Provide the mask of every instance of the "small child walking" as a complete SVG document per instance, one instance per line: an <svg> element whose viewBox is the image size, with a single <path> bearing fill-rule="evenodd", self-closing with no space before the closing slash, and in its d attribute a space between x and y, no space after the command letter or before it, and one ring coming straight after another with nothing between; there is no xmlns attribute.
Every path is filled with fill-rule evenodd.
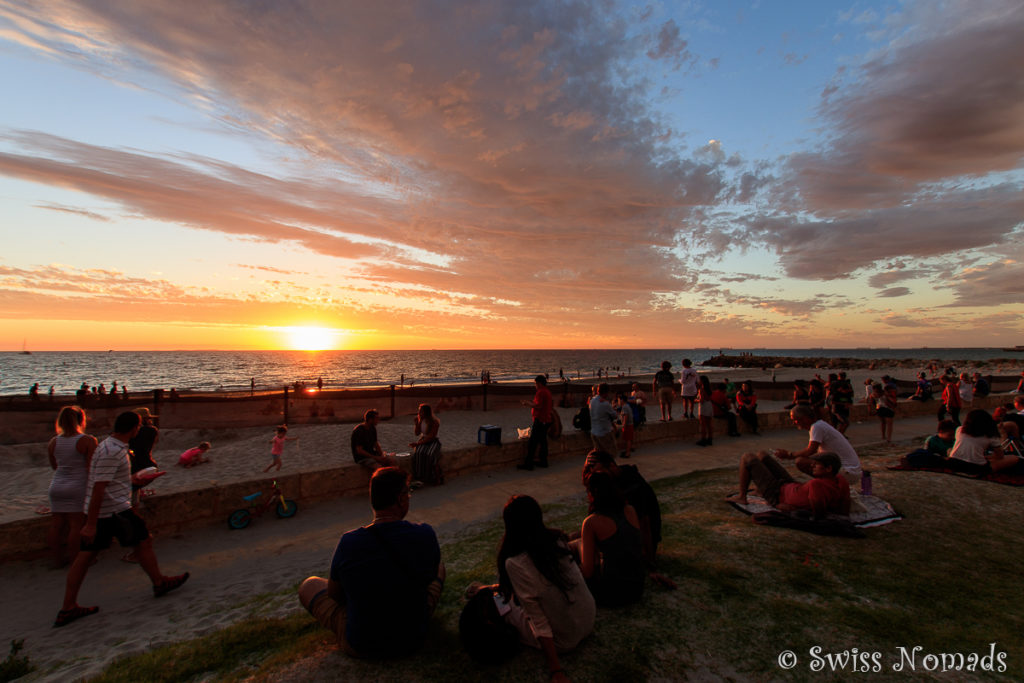
<svg viewBox="0 0 1024 683"><path fill-rule="evenodd" d="M282 425L276 428L276 435L270 441L272 448L271 454L272 458L271 463L262 471L265 473L276 466L276 470L280 470L282 466L282 457L285 441L297 441L299 437L287 437L288 428L287 425Z"/></svg>

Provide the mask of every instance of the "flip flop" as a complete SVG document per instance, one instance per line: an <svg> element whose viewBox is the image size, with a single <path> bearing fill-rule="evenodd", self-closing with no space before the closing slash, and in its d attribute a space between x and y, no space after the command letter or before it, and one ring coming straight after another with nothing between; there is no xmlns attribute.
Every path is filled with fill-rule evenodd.
<svg viewBox="0 0 1024 683"><path fill-rule="evenodd" d="M53 626L55 628L64 626L80 618L94 614L99 611L99 606L86 607L76 606L70 609L59 611Z"/></svg>
<svg viewBox="0 0 1024 683"><path fill-rule="evenodd" d="M154 596L159 598L176 589L185 583L191 575L188 571L183 574L175 576L165 576L161 582L153 585L153 590Z"/></svg>
<svg viewBox="0 0 1024 683"><path fill-rule="evenodd" d="M45 505L40 505L34 509L36 514L41 515L45 515L50 514L51 508Z"/></svg>

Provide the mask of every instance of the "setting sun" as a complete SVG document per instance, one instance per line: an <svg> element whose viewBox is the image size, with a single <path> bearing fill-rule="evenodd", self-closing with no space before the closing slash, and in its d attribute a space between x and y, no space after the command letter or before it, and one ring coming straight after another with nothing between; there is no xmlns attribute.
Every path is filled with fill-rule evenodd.
<svg viewBox="0 0 1024 683"><path fill-rule="evenodd" d="M289 347L294 350L315 351L335 349L338 344L339 331L331 329L311 326L289 327L282 330L287 336Z"/></svg>

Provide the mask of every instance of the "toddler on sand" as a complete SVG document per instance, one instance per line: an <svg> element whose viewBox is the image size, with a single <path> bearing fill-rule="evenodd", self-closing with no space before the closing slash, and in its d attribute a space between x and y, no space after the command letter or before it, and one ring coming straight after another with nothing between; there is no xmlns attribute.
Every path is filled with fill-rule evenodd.
<svg viewBox="0 0 1024 683"><path fill-rule="evenodd" d="M287 437L288 425L282 425L277 428L275 437L270 440L272 447L272 462L262 471L265 473L276 466L277 471L281 469L282 465L281 457L283 453L283 449L286 441L296 441L299 437Z"/></svg>
<svg viewBox="0 0 1024 683"><path fill-rule="evenodd" d="M209 459L205 457L206 452L211 448L211 443L204 441L196 447L187 450L180 455L177 465L189 468L204 463L209 462Z"/></svg>

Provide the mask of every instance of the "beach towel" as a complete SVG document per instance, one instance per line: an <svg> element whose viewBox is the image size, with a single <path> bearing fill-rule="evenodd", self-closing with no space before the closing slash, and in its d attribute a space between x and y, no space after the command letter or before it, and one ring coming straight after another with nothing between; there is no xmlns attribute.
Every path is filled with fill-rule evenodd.
<svg viewBox="0 0 1024 683"><path fill-rule="evenodd" d="M901 462L900 464L888 467L887 469L895 471L921 471L947 474L979 480L988 481L1000 484L1015 486L1024 486L1024 475L1019 475L1000 473L991 473L980 475L974 475L957 471L947 467L924 467L914 466Z"/></svg>
<svg viewBox="0 0 1024 683"><path fill-rule="evenodd" d="M823 520L818 521L802 518L778 510L767 503L760 495L748 494L748 503L744 505L734 501L727 501L730 505L743 512L753 516L756 523L800 529L825 535L851 535L841 522L846 521L850 527L861 529L884 525L902 519L889 503L874 495L860 495L856 498L860 503L860 509L852 510L848 518L836 515L830 515ZM783 517L792 518L784 521Z"/></svg>

